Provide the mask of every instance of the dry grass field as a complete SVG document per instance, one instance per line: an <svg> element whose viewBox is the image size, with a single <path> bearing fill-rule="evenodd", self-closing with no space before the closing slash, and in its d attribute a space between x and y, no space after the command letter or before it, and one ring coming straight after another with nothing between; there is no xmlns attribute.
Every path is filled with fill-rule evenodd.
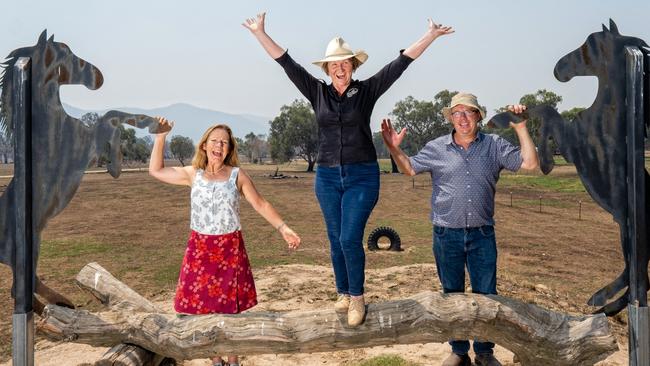
<svg viewBox="0 0 650 366"><path fill-rule="evenodd" d="M584 304L592 293L615 278L623 268L618 229L612 218L592 201L580 183L572 166L558 165L550 176L503 174L498 186L496 202L496 222L499 257L499 290L500 294L568 313L588 313L594 310ZM70 296L79 307L93 310L100 307L74 286L74 276L88 262L98 262L117 277L148 298L160 301L172 296L188 233L189 219L189 188L161 184L143 172L125 172L116 180L105 174L87 174L75 197L62 214L52 220L44 232L38 269L41 279L52 287ZM275 171L276 165L245 166L259 190L276 208L292 228L302 236L303 244L297 252L289 251L279 235L246 203L242 202L242 222L244 235L254 271L270 276L274 273L265 269L286 265L317 265L329 268L328 243L322 218L313 191L314 174L304 172L304 164L280 165L280 172L296 178L270 179L267 175ZM400 234L404 251L399 253L383 251L367 253L367 267L372 270L420 264L429 269L434 261L431 252L431 225L429 219L430 178L424 174L413 179L397 174L382 174L380 199L367 226L366 235L377 226L391 226ZM434 271L416 276L393 277L396 287L369 283L370 300L390 298L434 288L438 282ZM0 269L0 362L10 358L12 300L10 296L11 271L3 265ZM326 277L321 283L303 288L302 294L329 301L335 297L332 280ZM620 344L626 345L626 314L622 314L610 320ZM261 300L282 297L283 286L268 285ZM0 190L9 182L9 178L0 178ZM7 167L0 169L0 175L11 172ZM580 200L582 204L581 219L578 214ZM275 278L264 278L272 283Z"/></svg>

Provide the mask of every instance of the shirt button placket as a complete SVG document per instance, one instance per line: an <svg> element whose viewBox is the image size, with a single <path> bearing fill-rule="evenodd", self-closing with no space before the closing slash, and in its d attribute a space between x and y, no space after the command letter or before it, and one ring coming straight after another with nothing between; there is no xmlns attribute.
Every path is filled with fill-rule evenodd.
<svg viewBox="0 0 650 366"><path fill-rule="evenodd" d="M467 186L466 196L467 194L468 199L466 207L467 216L466 214L466 227L471 227L470 223L472 214L470 211L471 211L471 199L469 198L471 195L471 184L469 184L470 167L470 163L469 154L465 157L466 164Z"/></svg>

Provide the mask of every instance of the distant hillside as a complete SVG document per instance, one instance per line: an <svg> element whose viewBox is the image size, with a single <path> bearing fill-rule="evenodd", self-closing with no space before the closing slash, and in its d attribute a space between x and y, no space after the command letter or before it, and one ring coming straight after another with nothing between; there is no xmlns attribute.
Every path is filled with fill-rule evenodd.
<svg viewBox="0 0 650 366"><path fill-rule="evenodd" d="M189 137L194 140L198 140L203 132L210 126L215 123L226 123L231 127L236 137L242 138L248 133L253 132L256 134L268 134L270 118L246 114L233 114L196 107L189 104L179 103L168 106L150 109L134 108L128 107L111 109L138 114L144 114L152 116L162 116L176 122L172 135L181 135ZM92 110L83 110L70 105L64 104L64 107L67 113L78 118L84 114L90 112L95 112L101 114L105 113L107 110L96 111ZM148 133L143 130L137 130L137 135L141 137Z"/></svg>

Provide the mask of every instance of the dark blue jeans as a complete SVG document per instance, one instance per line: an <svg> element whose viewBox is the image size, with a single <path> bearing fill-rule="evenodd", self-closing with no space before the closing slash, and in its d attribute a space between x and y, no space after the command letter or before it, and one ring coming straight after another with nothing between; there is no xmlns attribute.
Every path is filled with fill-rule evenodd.
<svg viewBox="0 0 650 366"><path fill-rule="evenodd" d="M465 276L465 265L468 272L473 293L486 294L497 294L496 283L497 253L494 227L489 225L479 227L463 229L439 227L434 227L433 240L433 249L438 273L444 293L464 292ZM469 341L465 340L451 340L452 351L460 355L467 354L470 346ZM476 354L487 353L493 353L494 343L474 341L473 347Z"/></svg>
<svg viewBox="0 0 650 366"><path fill-rule="evenodd" d="M331 259L338 293L358 296L364 293L365 271L365 253L363 247L363 240L365 225L378 199L379 191L379 170L377 162L346 164L340 166L330 167L318 166L315 183L315 192L321 208L326 225L330 246Z"/></svg>

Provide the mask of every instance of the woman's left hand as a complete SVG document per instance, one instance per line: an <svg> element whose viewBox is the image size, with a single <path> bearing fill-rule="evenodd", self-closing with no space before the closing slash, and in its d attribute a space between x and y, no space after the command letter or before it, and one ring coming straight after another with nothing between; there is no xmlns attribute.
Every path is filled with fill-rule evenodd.
<svg viewBox="0 0 650 366"><path fill-rule="evenodd" d="M434 36L436 38L440 36L450 34L455 32L452 27L448 26L444 26L441 24L437 24L433 22L431 18L429 18L428 21L428 32Z"/></svg>
<svg viewBox="0 0 650 366"><path fill-rule="evenodd" d="M287 242L290 249L297 249L301 243L301 239L292 229L285 225L280 230L281 235L282 235L284 240Z"/></svg>

